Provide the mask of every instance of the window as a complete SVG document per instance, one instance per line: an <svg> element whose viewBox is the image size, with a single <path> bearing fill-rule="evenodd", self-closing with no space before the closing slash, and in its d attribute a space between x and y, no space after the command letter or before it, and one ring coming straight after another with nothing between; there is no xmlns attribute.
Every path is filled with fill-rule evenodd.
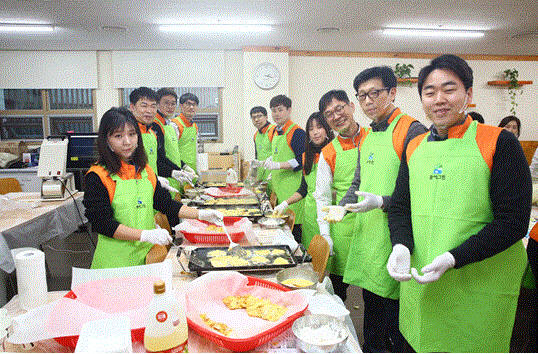
<svg viewBox="0 0 538 354"><path fill-rule="evenodd" d="M222 141L222 124L221 119L222 115L221 94L222 94L221 89L214 87L173 87L178 96L178 105L176 109L176 114L180 115L179 98L182 94L189 92L195 94L199 99L199 103L197 112L194 118L199 130L199 141ZM122 99L123 105L128 106L129 104L129 94L136 88L126 88L122 90ZM152 87L156 92L159 88Z"/></svg>
<svg viewBox="0 0 538 354"><path fill-rule="evenodd" d="M94 132L95 118L93 93L91 89L52 89L48 90L34 89L0 89L0 139L13 139L38 140L51 135L61 135L67 132L84 133Z"/></svg>

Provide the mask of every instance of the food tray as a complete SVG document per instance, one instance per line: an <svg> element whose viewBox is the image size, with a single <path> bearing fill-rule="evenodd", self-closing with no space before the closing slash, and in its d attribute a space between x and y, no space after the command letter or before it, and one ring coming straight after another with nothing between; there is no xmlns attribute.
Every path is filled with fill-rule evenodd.
<svg viewBox="0 0 538 354"><path fill-rule="evenodd" d="M226 187L226 183L224 182L202 182L201 184L206 187ZM238 182L237 185L239 187L243 187L244 183L242 182Z"/></svg>
<svg viewBox="0 0 538 354"><path fill-rule="evenodd" d="M215 332L209 330L208 328L202 327L187 318L187 320L189 327L205 338L219 345L236 352L247 352L275 338L291 327L295 320L302 316L307 308L292 315L285 320L274 327L252 337L242 339L230 338ZM288 288L272 282L254 277L247 276L248 281L247 286L257 286L271 289L280 290L285 292L290 291Z"/></svg>
<svg viewBox="0 0 538 354"><path fill-rule="evenodd" d="M193 250L190 254L188 267L191 272L195 272L199 275L204 272L219 270L251 271L255 271L273 269L278 269L294 267L299 263L288 245L264 245L262 246L244 246L243 249L251 251L254 256L256 251L267 249L280 249L285 251L285 255L279 255L289 261L289 264L272 264L270 263L280 256L273 256L269 255L264 257L269 258L269 263L265 264L253 264L246 266L213 267L209 260L208 253L212 251L219 250L227 251L229 247L200 247ZM182 251L181 249L177 252L178 262ZM305 259L302 261L309 261Z"/></svg>
<svg viewBox="0 0 538 354"><path fill-rule="evenodd" d="M219 233L212 233L208 231L202 232L194 232L180 231L185 237L188 240L193 243L214 244L228 244L229 240L225 232ZM232 232L228 231L233 242L238 242L245 236L244 231L240 231ZM226 216L223 218L225 226L229 227L233 225L235 222L240 221L243 217L230 217ZM206 221L197 220L207 225L214 225Z"/></svg>
<svg viewBox="0 0 538 354"><path fill-rule="evenodd" d="M246 217L253 221L257 221L260 218L264 216L261 210L258 206L252 205L241 206L233 205L198 205L197 208L202 209L206 209L208 208L222 212L226 217Z"/></svg>
<svg viewBox="0 0 538 354"><path fill-rule="evenodd" d="M207 200L203 202L199 203L199 205L210 206L208 205L215 206L228 205L233 206L254 205L258 205L259 203L258 199L254 196L243 196L245 197L237 196L239 197L217 198Z"/></svg>
<svg viewBox="0 0 538 354"><path fill-rule="evenodd" d="M73 336L55 337L54 340L58 343L62 345L70 348L75 349L79 338L78 334ZM143 341L145 327L131 329L131 342ZM64 296L65 298L76 299L77 297L75 293L71 290Z"/></svg>

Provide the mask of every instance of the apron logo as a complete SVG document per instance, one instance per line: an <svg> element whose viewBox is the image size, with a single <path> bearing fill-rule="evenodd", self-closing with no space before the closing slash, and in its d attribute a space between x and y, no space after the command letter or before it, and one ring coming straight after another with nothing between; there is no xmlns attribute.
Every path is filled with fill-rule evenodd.
<svg viewBox="0 0 538 354"><path fill-rule="evenodd" d="M430 176L430 180L434 180L432 179L439 180L445 180L445 176L446 177L443 173L442 169L442 165L438 165L440 166L434 166L433 174L431 175Z"/></svg>
<svg viewBox="0 0 538 354"><path fill-rule="evenodd" d="M370 153L368 157L367 156L367 160L366 163L369 164L374 164L374 156L373 158L374 153Z"/></svg>
<svg viewBox="0 0 538 354"><path fill-rule="evenodd" d="M146 205L145 205L140 197L139 196L136 202L136 207L137 209L142 208L146 208Z"/></svg>
<svg viewBox="0 0 538 354"><path fill-rule="evenodd" d="M278 154L278 150L279 149L275 148L274 153L274 155Z"/></svg>

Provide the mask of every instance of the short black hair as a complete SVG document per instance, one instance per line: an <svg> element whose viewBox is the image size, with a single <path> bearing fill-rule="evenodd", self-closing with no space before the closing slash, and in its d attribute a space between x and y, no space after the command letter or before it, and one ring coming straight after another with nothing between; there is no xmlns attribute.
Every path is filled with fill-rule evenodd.
<svg viewBox="0 0 538 354"><path fill-rule="evenodd" d="M272 108L282 105L288 109L291 108L292 104L292 102L290 98L284 95L276 95L278 96L274 96L270 101L270 108Z"/></svg>
<svg viewBox="0 0 538 354"><path fill-rule="evenodd" d="M319 103L319 112L323 113L327 106L329 105L333 98L346 103L347 104L351 103L347 94L344 90L331 90L326 93L320 98Z"/></svg>
<svg viewBox="0 0 538 354"><path fill-rule="evenodd" d="M455 55L449 54L445 54L433 59L428 66L422 68L419 73L418 80L418 90L420 97L421 95L424 81L431 72L437 69L444 69L452 71L463 83L466 91L473 86L473 71L465 60Z"/></svg>
<svg viewBox="0 0 538 354"><path fill-rule="evenodd" d="M129 96L130 103L134 105L140 100L144 98L149 99L147 100L158 102L157 95L157 93L152 89L151 88L142 86L132 91Z"/></svg>
<svg viewBox="0 0 538 354"><path fill-rule="evenodd" d="M397 86L397 79L394 73L393 69L387 66L378 66L376 67L368 68L359 73L354 79L353 86L356 92L358 92L358 89L361 84L371 79L376 78L381 79L385 88L391 88Z"/></svg>
<svg viewBox="0 0 538 354"><path fill-rule="evenodd" d="M195 94L191 93L185 93L180 96L179 101L180 104L183 104L188 101L192 101L196 103L196 105L199 105L199 100L198 98Z"/></svg>
<svg viewBox="0 0 538 354"><path fill-rule="evenodd" d="M265 116L267 116L267 110L262 106L254 106L250 111L250 116L251 116L256 113L261 113Z"/></svg>
<svg viewBox="0 0 538 354"><path fill-rule="evenodd" d="M478 122L483 124L485 123L484 119L482 115L478 113L473 111L468 113L471 117L474 120L478 121Z"/></svg>
<svg viewBox="0 0 538 354"><path fill-rule="evenodd" d="M157 102L161 102L159 101L165 96L173 96L177 102L178 97L175 91L171 88L161 88L156 92L157 94Z"/></svg>
<svg viewBox="0 0 538 354"><path fill-rule="evenodd" d="M113 107L104 113L100 121L97 140L97 148L99 156L97 164L104 166L110 173L118 173L121 167L121 159L109 148L108 141L108 137L118 129L124 129L127 124L133 126L138 136L138 145L132 156L132 162L143 169L147 163L147 157L143 145L142 137L139 125L131 111L124 107Z"/></svg>
<svg viewBox="0 0 538 354"><path fill-rule="evenodd" d="M509 122L514 121L515 121L517 125L518 131L517 137L519 137L521 132L521 121L516 116L510 115L505 117L504 117L499 124L498 127L505 127Z"/></svg>

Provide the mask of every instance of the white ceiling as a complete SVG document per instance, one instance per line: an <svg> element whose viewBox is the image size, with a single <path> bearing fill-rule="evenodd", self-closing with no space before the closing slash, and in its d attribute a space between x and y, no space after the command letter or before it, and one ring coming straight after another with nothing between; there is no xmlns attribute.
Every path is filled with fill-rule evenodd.
<svg viewBox="0 0 538 354"><path fill-rule="evenodd" d="M538 0L364 0L346 1L324 0L312 1L260 0L240 1L124 0L0 0L0 23L37 23L58 25L54 32L45 34L0 34L0 49L9 50L106 50L173 49L236 50L246 46L281 46L296 50L367 52L453 53L457 54L538 55ZM171 23L209 21L275 24L275 30L267 34L218 35L166 34L158 31L158 25ZM487 29L486 35L478 39L444 39L388 38L379 32L384 26L404 26L467 27ZM323 33L316 30L323 27L337 27L339 32ZM116 26L125 30L104 30L102 26ZM531 32L522 36L513 36Z"/></svg>

